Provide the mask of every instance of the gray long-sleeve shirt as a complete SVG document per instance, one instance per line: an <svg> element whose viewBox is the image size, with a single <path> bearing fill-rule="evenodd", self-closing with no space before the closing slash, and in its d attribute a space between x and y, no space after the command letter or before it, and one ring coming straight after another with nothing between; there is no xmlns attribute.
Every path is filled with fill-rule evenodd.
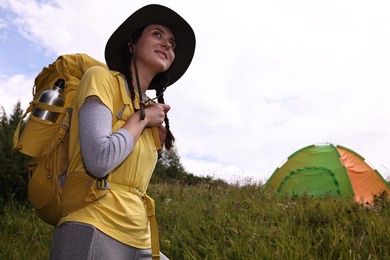
<svg viewBox="0 0 390 260"><path fill-rule="evenodd" d="M81 152L83 161L87 171L91 174L97 177L103 177L118 166L132 151L134 146L134 141L129 131L122 128L112 134L112 112L102 103L98 97L93 96L86 99L79 112L79 129Z"/></svg>

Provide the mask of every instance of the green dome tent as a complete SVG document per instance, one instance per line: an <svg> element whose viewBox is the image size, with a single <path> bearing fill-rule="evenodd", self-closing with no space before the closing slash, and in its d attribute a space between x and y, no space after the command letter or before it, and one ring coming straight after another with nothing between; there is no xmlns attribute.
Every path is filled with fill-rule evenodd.
<svg viewBox="0 0 390 260"><path fill-rule="evenodd" d="M307 194L310 195L323 195L327 194L335 196L352 197L357 203L371 204L376 196L386 191L390 196L390 186L377 171L368 165L363 157L351 150L341 146L329 144L325 145L313 145L305 147L293 153L283 165L276 169L265 185L264 189L276 191L278 194L297 195Z"/></svg>

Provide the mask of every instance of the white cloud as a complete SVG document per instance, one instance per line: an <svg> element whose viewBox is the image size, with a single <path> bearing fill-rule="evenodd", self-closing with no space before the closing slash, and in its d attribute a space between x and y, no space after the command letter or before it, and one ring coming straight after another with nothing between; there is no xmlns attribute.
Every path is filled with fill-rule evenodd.
<svg viewBox="0 0 390 260"><path fill-rule="evenodd" d="M4 107L7 114L8 115L12 114L13 109L17 102L20 101L22 109L24 110L28 107L29 103L32 99L32 94L33 78L30 78L25 75L18 74L20 75L8 76L4 75L0 75L0 106Z"/></svg>
<svg viewBox="0 0 390 260"><path fill-rule="evenodd" d="M194 61L185 76L166 92L166 102L172 105L170 116L173 131L177 138L177 145L186 169L192 173L221 176L226 175L228 179L249 174L257 180L264 180L290 154L303 147L314 143L329 142L340 144L354 150L369 160L386 176L389 167L390 149L388 149L390 124L387 120L390 110L387 99L387 89L390 83L389 69L390 51L390 18L387 13L390 3L383 1L368 2L364 1L272 1L268 2L258 1L201 1L189 2L173 1L160 1L177 11L192 25L197 37L197 47ZM21 0L6 1L10 9L18 15L17 24L24 35L49 52L59 54L77 52L85 52L103 61L104 47L109 36L130 13L144 5L146 1L72 1L58 0L51 3ZM0 86L0 94L5 95L12 84L8 78ZM7 100L21 98L20 94L7 95Z"/></svg>

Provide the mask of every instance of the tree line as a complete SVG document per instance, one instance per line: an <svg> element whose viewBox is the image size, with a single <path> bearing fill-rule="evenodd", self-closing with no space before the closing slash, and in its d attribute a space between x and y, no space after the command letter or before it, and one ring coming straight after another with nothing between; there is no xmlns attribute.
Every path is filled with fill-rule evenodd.
<svg viewBox="0 0 390 260"><path fill-rule="evenodd" d="M13 136L17 125L23 113L20 102L18 102L14 107L11 115L7 115L4 107L0 106L0 205L10 200L16 201L22 203L27 203L27 190L29 177L29 173L27 169L27 165L30 159L29 157L13 149ZM181 163L176 149L171 152L161 151L151 182L156 183L166 182L171 183L177 182L182 184L191 185L196 185L202 183L211 183L213 180L209 177L204 178L196 176L186 171ZM22 125L22 129L26 122L24 121Z"/></svg>
<svg viewBox="0 0 390 260"><path fill-rule="evenodd" d="M12 114L8 116L5 111L4 107L1 107L0 114L1 112L0 121L0 203L12 199L21 202L25 202L27 197L27 186L29 177L27 169L28 157L14 150L13 149L13 135L20 118L24 114L19 101L14 107Z"/></svg>

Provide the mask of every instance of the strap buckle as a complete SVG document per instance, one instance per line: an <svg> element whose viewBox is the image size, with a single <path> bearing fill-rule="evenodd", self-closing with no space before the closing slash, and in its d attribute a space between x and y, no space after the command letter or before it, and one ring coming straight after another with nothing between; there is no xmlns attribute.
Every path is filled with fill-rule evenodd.
<svg viewBox="0 0 390 260"><path fill-rule="evenodd" d="M96 181L96 185L97 189L104 190L110 189L109 188L109 181L106 179L99 179Z"/></svg>

